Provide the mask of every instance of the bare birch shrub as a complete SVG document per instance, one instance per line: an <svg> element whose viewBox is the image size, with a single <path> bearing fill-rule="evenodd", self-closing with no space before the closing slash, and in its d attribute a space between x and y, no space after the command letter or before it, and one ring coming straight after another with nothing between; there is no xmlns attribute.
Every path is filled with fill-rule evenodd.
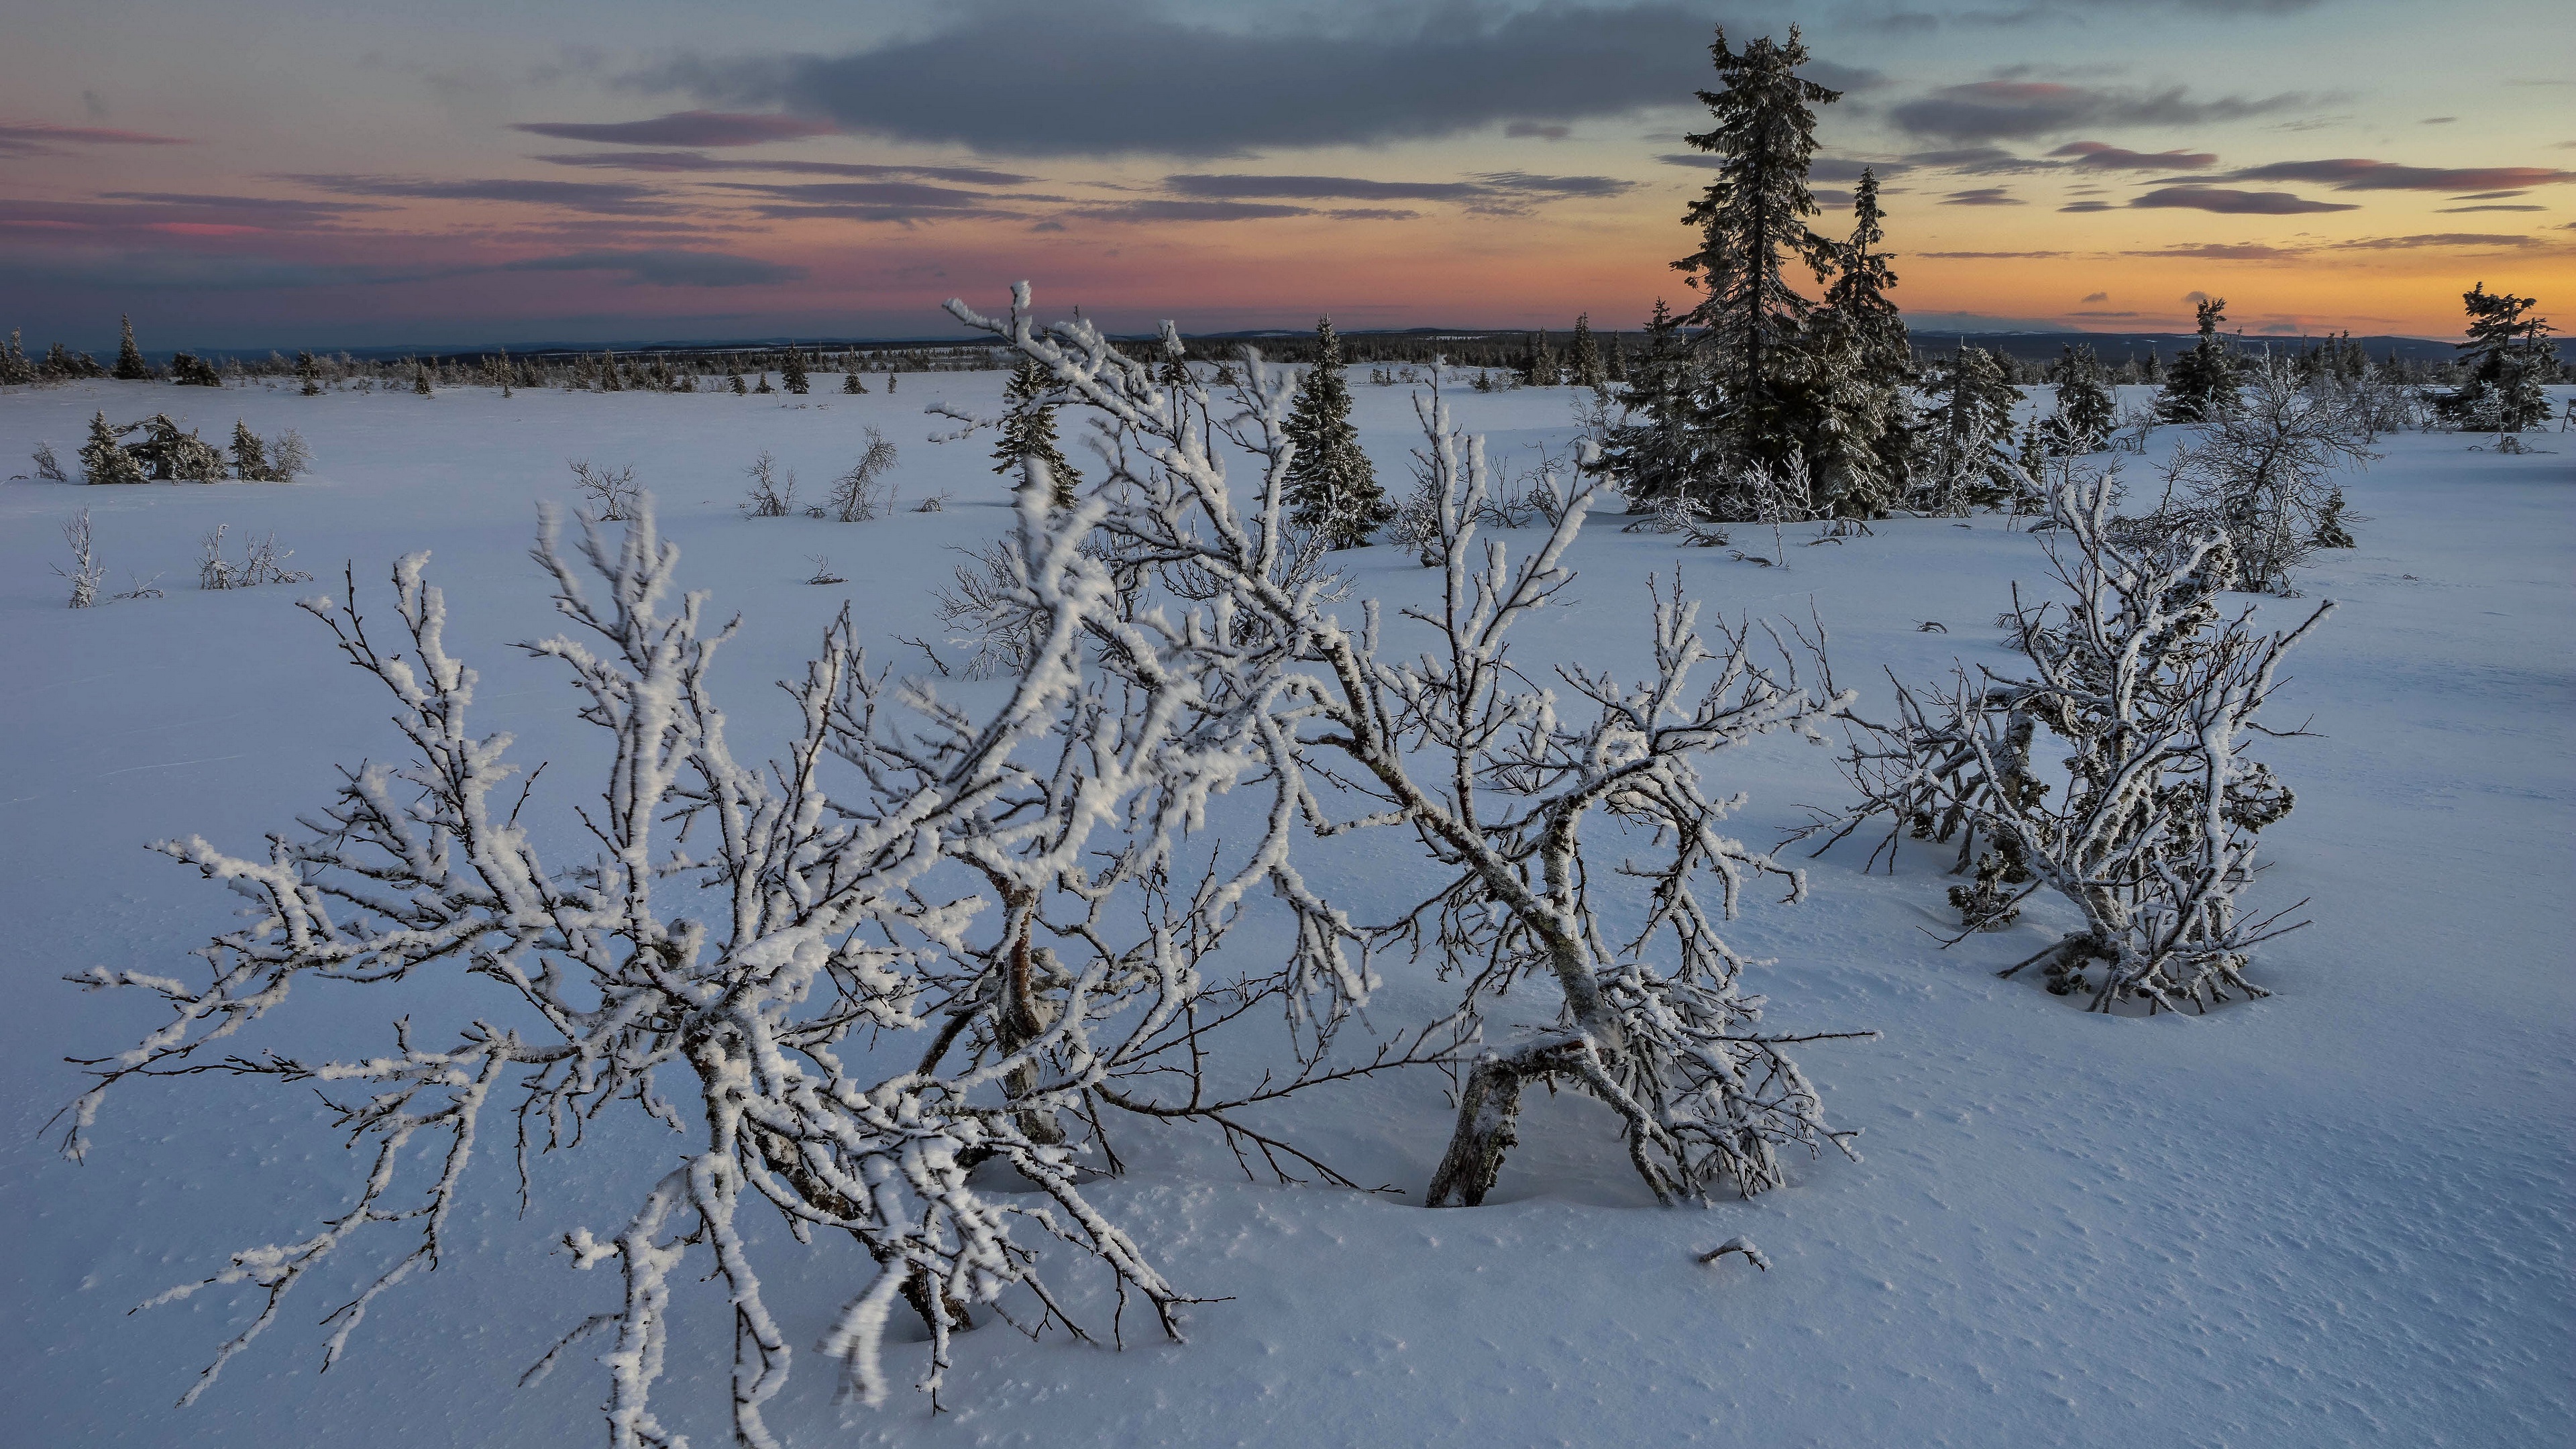
<svg viewBox="0 0 2576 1449"><path fill-rule="evenodd" d="M895 485L890 472L897 462L897 448L871 425L864 430L866 446L860 459L835 481L829 500L835 518L844 523L872 520L893 507Z"/></svg>
<svg viewBox="0 0 2576 1449"><path fill-rule="evenodd" d="M1828 847L1875 819L1889 831L1870 857L1893 859L1902 837L1958 844L1952 873L1975 875L1950 893L1968 933L2009 925L2030 895L2047 889L2075 908L2083 925L2001 974L2040 964L2054 994L2087 994L2095 1011L2126 1003L2204 1010L2236 993L2268 995L2245 976L2252 948L2305 922L2283 924L2297 906L2259 917L2248 908L2260 831L2289 813L2294 798L2267 766L2247 755L2271 692L2282 657L2333 608L2328 602L2287 632L2258 631L2251 606L2230 615L2217 598L2234 574L2225 532L2119 542L2112 514L2113 479L2107 471L2059 488L2048 546L2054 574L2068 597L2006 615L2028 672L1960 671L1928 690L1897 685L1892 723L1856 723L1847 765L1861 802L1815 827Z"/></svg>
<svg viewBox="0 0 2576 1449"><path fill-rule="evenodd" d="M586 515L602 522L631 521L638 517L643 491L635 479L632 465L613 471L596 467L584 461L568 461L578 491L588 504Z"/></svg>
<svg viewBox="0 0 2576 1449"><path fill-rule="evenodd" d="M1705 630L1677 590L1653 598L1654 676L1633 685L1571 666L1557 673L1585 712L1569 712L1505 664L1507 632L1572 581L1563 563L1601 479L1588 467L1549 537L1513 567L1502 543L1476 537L1492 480L1481 441L1458 432L1438 391L1416 401L1438 508L1434 545L1445 580L1441 604L1405 614L1432 642L1416 656L1383 649L1376 605L1355 633L1328 610L1323 580L1283 589L1278 569L1293 545L1277 509L1292 448L1283 429L1289 383L1248 351L1226 410L1198 383L1167 385L1082 320L1038 328L1023 284L1006 318L986 318L954 299L948 309L969 327L1007 340L1098 419L1112 473L1095 497L1111 552L1188 575L1195 596L1219 604L1207 625L1232 653L1281 661L1279 693L1258 705L1279 790L1314 836L1393 828L1412 833L1442 884L1372 940L1426 952L1462 985L1462 1012L1476 1022L1503 988L1536 977L1557 987L1556 1021L1472 1060L1449 1149L1424 1195L1430 1205L1481 1203L1516 1138L1520 1095L1529 1085L1565 1083L1609 1105L1636 1171L1659 1200L1698 1199L1720 1178L1748 1194L1785 1182L1782 1147L1850 1149L1786 1049L1813 1036L1761 1032L1761 1000L1740 989L1744 959L1716 934L1749 883L1770 875L1798 897L1804 877L1725 836L1719 826L1738 801L1705 792L1695 759L1782 730L1821 741L1820 725L1848 706L1807 650L1751 628ZM1613 867L1588 856L1585 829L1603 817L1648 829L1668 852L1652 865ZM1239 515L1229 495L1220 438L1261 465L1261 508ZM1652 882L1647 905L1624 919L1595 884L1632 869Z"/></svg>
<svg viewBox="0 0 2576 1449"><path fill-rule="evenodd" d="M243 556L238 562L224 557L223 544L229 526L221 524L201 538L200 587L206 590L229 590L270 584L311 582L313 574L286 567L294 551L278 547L274 531L258 539L245 534L242 541Z"/></svg>
<svg viewBox="0 0 2576 1449"><path fill-rule="evenodd" d="M67 607L76 609L91 607L95 602L99 584L107 574L104 565L96 561L89 509L83 509L74 519L64 524L63 535L72 555L72 567L67 570L57 566L52 570L72 585Z"/></svg>
<svg viewBox="0 0 2576 1449"><path fill-rule="evenodd" d="M771 453L764 448L744 471L750 482L748 494L738 509L744 518L787 517L795 511L797 483L793 470L781 470Z"/></svg>

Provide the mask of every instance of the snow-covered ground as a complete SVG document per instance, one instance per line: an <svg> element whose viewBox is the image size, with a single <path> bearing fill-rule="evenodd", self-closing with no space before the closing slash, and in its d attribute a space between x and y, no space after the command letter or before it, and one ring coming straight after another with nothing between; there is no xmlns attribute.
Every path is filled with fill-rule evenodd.
<svg viewBox="0 0 2576 1449"><path fill-rule="evenodd" d="M2315 926L2264 948L2255 975L2278 995L2200 1018L2106 1019L1993 973L2064 923L2036 903L2017 929L1940 950L1946 881L1928 850L1877 876L1847 847L1816 862L1807 904L1753 903L1736 929L1777 1027L1883 1031L1803 1054L1837 1125L1864 1128L1864 1162L1798 1163L1790 1190L1701 1210L1655 1210L1585 1100L1542 1101L1486 1208L1430 1213L1415 1205L1450 1125L1436 1074L1377 1081L1291 1107L1302 1142L1391 1197L1246 1183L1208 1142L1126 1136L1135 1171L1097 1192L1200 1305L1186 1343L1107 1351L987 1326L962 1340L943 1415L905 1394L877 1412L839 1405L813 1356L770 1420L799 1444L2542 1445L2576 1423L2576 972L2576 689L2576 435L2548 433L2514 457L2453 434L2396 435L2348 486L2362 547L2323 556L2304 585L2344 606L2296 656L2274 714L2318 733L2266 746L2299 805L2266 839L2265 900L2311 899ZM483 671L479 728L515 731L520 760L562 759L558 809L583 795L589 736L558 673L506 647L556 627L528 548L538 501L572 502L566 459L637 468L695 586L746 622L720 669L738 752L755 759L787 723L777 692L846 599L872 642L936 633L930 590L1009 518L983 442L932 445L925 403L992 404L998 373L807 398L448 391L435 398L103 383L0 394L0 474L47 438L69 463L93 411L303 432L319 462L297 485L0 486L0 1433L4 1444L544 1446L592 1442L603 1380L583 1361L522 1392L520 1370L616 1287L549 1251L565 1228L615 1224L678 1150L621 1124L628 1168L594 1148L544 1165L524 1219L503 1148L480 1160L461 1252L379 1304L340 1368L317 1378L318 1319L363 1280L364 1250L328 1271L193 1410L171 1407L256 1296L222 1291L129 1316L135 1303L337 1210L358 1171L309 1095L214 1079L147 1085L112 1102L86 1166L59 1159L43 1124L81 1085L63 1057L120 1050L153 1020L145 1003L83 995L59 978L96 964L176 974L237 900L141 845L195 831L238 853L328 798L335 767L391 748L382 702L292 602L321 585L199 592L196 540L219 523L277 539L329 583L348 559L380 608L389 561L424 547L451 603L450 646ZM1883 702L1883 673L1924 680L1958 657L1997 659L2007 582L2042 578L2038 544L1996 520L1883 522L1873 537L1789 550L1783 572L1603 521L1577 544L1575 601L1524 626L1515 659L1641 665L1646 574L1676 569L1713 609L1824 620L1840 678ZM900 444L903 499L950 490L949 509L858 524L737 518L742 467L766 447L818 497L870 423ZM1780 740L1727 756L1714 786L1751 792L1742 835L1767 844L1842 792L1828 752ZM659 1406L700 1445L720 1443L728 1345L704 1321L679 1331ZM1570 437L1570 391L1457 394L1458 415L1510 463ZM1413 899L1400 841L1318 854L1308 878L1364 920ZM65 610L58 526L86 506L115 589L157 571L168 597ZM312 992L276 1025L354 1050L384 1041L385 1000ZM1359 387L1358 422L1392 488L1414 436L1405 390ZM1405 554L1382 547L1347 556L1361 594L1411 602L1430 582ZM798 1346L814 1343L849 1279L772 1284ZM1399 1023L1441 999L1427 972L1392 967L1377 1013ZM1691 1257L1741 1233L1769 1253L1771 1272ZM849 582L805 585L819 553Z"/></svg>

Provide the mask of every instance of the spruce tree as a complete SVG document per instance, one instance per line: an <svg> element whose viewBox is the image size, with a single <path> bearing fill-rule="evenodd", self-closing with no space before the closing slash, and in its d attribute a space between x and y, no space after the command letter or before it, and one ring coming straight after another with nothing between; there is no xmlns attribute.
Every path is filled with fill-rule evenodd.
<svg viewBox="0 0 2576 1449"><path fill-rule="evenodd" d="M795 395L806 395L810 389L810 381L802 354L798 349L791 348L786 352L781 371L781 382L786 392Z"/></svg>
<svg viewBox="0 0 2576 1449"><path fill-rule="evenodd" d="M1818 211L1805 179L1815 148L1815 107L1839 100L1840 93L1797 76L1796 69L1810 58L1794 26L1785 45L1758 38L1739 52L1729 47L1721 27L1710 50L1721 88L1696 92L1715 120L1709 131L1684 137L1692 147L1720 157L1716 177L1683 217L1703 235L1699 249L1673 264L1703 296L1683 321L1698 328L1712 388L1706 425L1729 462L1775 466L1784 460L1800 432L1795 384L1801 328L1812 305L1782 277L1784 262L1801 260L1823 280L1832 265L1833 245L1806 224Z"/></svg>
<svg viewBox="0 0 2576 1449"><path fill-rule="evenodd" d="M1934 511L1953 514L2003 501L2014 489L2010 445L2014 435L2012 413L2022 397L1991 352L1962 344L1950 358L1937 361L1927 375L1925 391L1935 406L1932 418L1934 489L1930 502Z"/></svg>
<svg viewBox="0 0 2576 1449"><path fill-rule="evenodd" d="M853 368L844 372L843 394L848 395L864 394L868 391L858 371Z"/></svg>
<svg viewBox="0 0 2576 1449"><path fill-rule="evenodd" d="M37 376L36 365L24 354L18 330L13 329L4 350L0 350L0 385L20 385L33 382Z"/></svg>
<svg viewBox="0 0 2576 1449"><path fill-rule="evenodd" d="M240 481L269 481L272 475L263 440L248 430L245 423L237 419L231 447L233 476Z"/></svg>
<svg viewBox="0 0 2576 1449"><path fill-rule="evenodd" d="M747 395L749 390L739 371L729 373L728 385L731 392L738 396Z"/></svg>
<svg viewBox="0 0 2576 1449"><path fill-rule="evenodd" d="M1333 549L1365 546L1376 529L1393 519L1396 511L1386 500L1349 419L1351 400L1338 337L1327 318L1318 320L1317 362L1302 377L1284 429L1296 446L1285 481L1286 496L1294 508L1293 521Z"/></svg>
<svg viewBox="0 0 2576 1449"><path fill-rule="evenodd" d="M1062 452L1056 437L1055 405L1048 402L1049 376L1033 358L1023 357L1006 384L1005 399L1008 406L993 457L995 474L1026 473L1030 465L1043 465L1051 482L1054 505L1067 508L1075 502L1081 478Z"/></svg>
<svg viewBox="0 0 2576 1449"><path fill-rule="evenodd" d="M598 370L600 390L610 392L623 390L620 365L612 349L604 349L601 355Z"/></svg>
<svg viewBox="0 0 2576 1449"><path fill-rule="evenodd" d="M752 392L763 395L772 394L776 391L770 383L767 371L763 370L759 375L757 384Z"/></svg>
<svg viewBox="0 0 2576 1449"><path fill-rule="evenodd" d="M152 380L156 374L139 351L129 315L121 316L122 336L118 358L110 375L117 380Z"/></svg>
<svg viewBox="0 0 2576 1449"><path fill-rule="evenodd" d="M1531 333L1523 370L1529 386L1537 387L1554 387L1561 381L1559 362L1545 331Z"/></svg>
<svg viewBox="0 0 2576 1449"><path fill-rule="evenodd" d="M413 390L418 396L429 397L435 395L431 377L425 362L416 361L413 385Z"/></svg>
<svg viewBox="0 0 2576 1449"><path fill-rule="evenodd" d="M2055 370L2056 408L2049 423L2050 439L2059 451L2079 454L2100 451L2116 420L2117 404L2099 360L2090 345L2066 345Z"/></svg>
<svg viewBox="0 0 2576 1449"><path fill-rule="evenodd" d="M1611 430L1603 450L1603 466L1626 494L1633 512L1653 512L1665 501L1704 491L1700 487L1706 465L1699 430L1699 367L1679 322L1660 298L1647 327L1645 351L1633 369L1622 399L1622 421Z"/></svg>
<svg viewBox="0 0 2576 1449"><path fill-rule="evenodd" d="M1578 315L1568 353L1568 365L1574 385L1601 391L1606 390L1609 378L1600 348L1588 325L1588 313Z"/></svg>
<svg viewBox="0 0 2576 1449"><path fill-rule="evenodd" d="M2541 388L2558 373L2554 347L2547 340L2554 329L2546 319L2530 315L2538 300L2501 292L2488 295L2481 280L2463 298L2468 317L2465 341L2453 345L2461 354L2466 376L2458 390L2438 401L2442 413L2468 427L2512 433L2547 421L2551 403Z"/></svg>
<svg viewBox="0 0 2576 1449"><path fill-rule="evenodd" d="M108 424L102 411L94 415L89 438L79 452L87 482L91 484L140 484L147 481L143 467L121 443L119 432Z"/></svg>
<svg viewBox="0 0 2576 1449"><path fill-rule="evenodd" d="M1914 416L1904 390L1912 375L1910 340L1896 306L1888 295L1898 280L1890 267L1875 172L1866 170L1855 192L1853 232L1830 254L1834 273L1822 306L1809 314L1791 375L1793 434L1809 465L1814 495L1834 517L1863 519L1885 516L1909 471Z"/></svg>
<svg viewBox="0 0 2576 1449"><path fill-rule="evenodd" d="M2237 384L2234 363L2218 333L2218 323L2224 319L2224 298L2203 299L2196 304L2199 337L2192 349L2175 359L2157 403L2159 414L2168 421L2188 423L2208 422L2229 410L2236 400Z"/></svg>

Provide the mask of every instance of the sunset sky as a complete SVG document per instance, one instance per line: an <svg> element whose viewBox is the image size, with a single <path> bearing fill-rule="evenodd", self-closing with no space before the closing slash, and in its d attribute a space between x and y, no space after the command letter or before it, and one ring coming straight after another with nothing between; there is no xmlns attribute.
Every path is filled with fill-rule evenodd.
<svg viewBox="0 0 2576 1449"><path fill-rule="evenodd" d="M2576 31L2563 0L2061 0L1821 4L1305 3L1279 4L523 3L15 0L0 43L0 327L97 350L128 310L151 349L946 334L942 297L992 303L1015 278L1122 329L1174 315L1193 331L1281 325L1404 326L1637 326L1657 297L1686 297L1668 262L1690 248L1679 213L1707 176L1679 137L1700 125L1712 26L1740 40L1802 24L1817 79L1845 90L1823 113L1816 183L1829 233L1847 228L1848 181L1875 165L1885 185L1903 305L1919 327L2011 320L2112 332L2187 329L2193 293L2223 295L2246 331L2454 334L2472 281L2531 295L2576 328Z"/></svg>

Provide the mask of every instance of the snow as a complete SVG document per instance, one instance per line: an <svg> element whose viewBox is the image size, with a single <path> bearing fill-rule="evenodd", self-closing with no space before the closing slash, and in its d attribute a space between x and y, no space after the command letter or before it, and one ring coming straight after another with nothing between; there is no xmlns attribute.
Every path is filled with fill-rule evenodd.
<svg viewBox="0 0 2576 1449"><path fill-rule="evenodd" d="M2315 926L2264 947L2251 974L2277 995L2197 1017L2110 1020L1993 973L2069 924L2049 903L1946 952L1939 852L1915 847L1889 878L1848 846L1811 863L1805 903L1752 902L1731 932L1773 1031L1880 1030L1801 1053L1836 1125L1864 1128L1863 1161L1794 1159L1787 1189L1706 1209L1657 1210L1585 1099L1536 1096L1488 1206L1430 1213L1415 1205L1452 1123L1436 1074L1376 1079L1282 1109L1307 1149L1396 1197L1246 1183L1212 1142L1126 1131L1132 1173L1089 1192L1197 1305L1182 1346L1132 1331L1123 1354L988 1323L958 1340L940 1415L901 1391L877 1411L835 1401L828 1372L800 1375L767 1414L789 1444L2508 1444L2548 1442L2576 1414L2576 1080L2570 908L2576 795L2576 435L2538 433L2521 456L2454 433L2384 436L2381 462L2345 481L2362 547L2323 555L2300 583L2342 607L2296 654L2269 717L2319 732L2265 747L2299 806L2266 836L2258 903L2311 899ZM583 1316L614 1307L614 1279L576 1272L563 1233L614 1230L684 1148L656 1127L608 1117L581 1153L539 1161L525 1217L503 1152L477 1156L439 1265L380 1297L328 1376L320 1320L390 1264L361 1254L330 1266L192 1409L173 1406L262 1295L223 1287L133 1315L127 1309L341 1211L363 1169L307 1093L211 1077L109 1100L85 1165L61 1160L44 1125L84 1084L62 1057L121 1051L158 1021L154 1006L60 981L90 968L182 976L236 899L142 845L195 834L240 855L395 744L382 700L294 602L335 582L344 558L381 612L394 559L424 548L447 599L446 647L479 671L478 728L511 731L560 804L584 797L595 744L558 665L506 647L556 631L547 578L528 559L539 501L574 502L569 460L636 469L712 618L745 617L714 671L737 753L762 759L796 722L784 695L845 600L878 656L926 668L896 636L940 637L930 593L971 548L1016 525L982 438L936 446L925 404L991 411L1003 374L909 375L895 396L660 394L326 394L105 383L0 393L0 473L44 440L68 456L94 412L304 434L317 468L296 485L0 486L0 973L0 1152L0 1440L38 1444L551 1446L595 1441L606 1383L592 1338L525 1391L518 1376ZM1885 675L1929 680L1957 657L2000 663L2007 581L2043 577L2037 543L1984 518L1882 522L1873 537L1789 550L1785 573L1595 520L1566 556L1576 584L1518 629L1515 662L1649 671L1647 574L1680 569L1708 615L1821 616L1841 682L1882 703ZM868 523L739 518L743 468L765 447L815 491L854 460L872 423L900 446L898 510ZM1729 829L1760 846L1845 797L1828 751L1777 737L1717 757L1711 786L1750 795ZM732 1348L695 1279L670 1284L678 1321L655 1412L701 1445L721 1443ZM273 1028L343 1058L383 1048L391 1016L465 988L436 981L302 996ZM1299 854L1306 885L1365 921L1407 906L1420 868L1395 839L1364 837ZM1569 445L1571 392L1456 393L1451 405L1505 464ZM321 582L208 592L189 586L200 537L218 525L277 541ZM789 1346L821 1343L867 1266L830 1258L769 1294ZM168 597L66 609L61 526L86 506L112 594L157 571ZM1392 493L1416 436L1406 389L1356 386L1356 423ZM1344 556L1389 619L1439 585L1401 548ZM1444 1009L1427 969L1383 958L1371 1018L1393 1027ZM1740 1235L1772 1264L1692 1260ZM908 1383L928 1345L894 1342L891 1371ZM817 552L849 582L807 586Z"/></svg>

